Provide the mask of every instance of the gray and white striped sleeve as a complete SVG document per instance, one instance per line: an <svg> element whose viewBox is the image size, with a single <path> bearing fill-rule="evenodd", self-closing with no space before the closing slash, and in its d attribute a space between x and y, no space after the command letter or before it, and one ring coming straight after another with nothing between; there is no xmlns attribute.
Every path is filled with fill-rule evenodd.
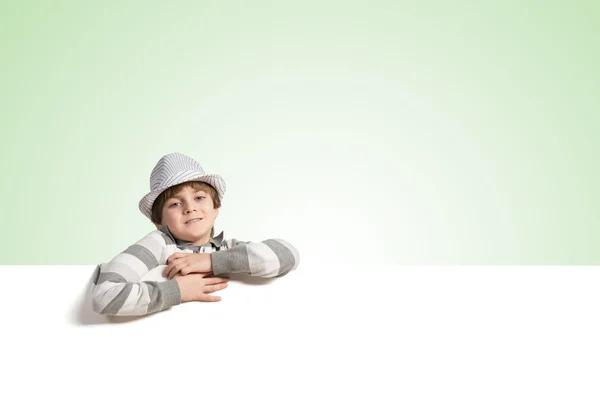
<svg viewBox="0 0 600 419"><path fill-rule="evenodd" d="M159 281L141 281L142 277L161 263L164 255L165 241L160 232L154 231L118 255L109 262L101 265L97 275L93 278L92 303L92 309L99 314L115 316L134 315L141 315L160 311L181 303L180 291L177 282L173 280Z"/></svg>
<svg viewBox="0 0 600 419"><path fill-rule="evenodd" d="M299 263L300 259L298 250L291 244L281 239L269 239L258 243L239 241L235 239L225 240L224 250L220 250L211 254L213 273L216 275L221 275L233 273L239 273L257 277L272 278L281 277L296 269Z"/></svg>

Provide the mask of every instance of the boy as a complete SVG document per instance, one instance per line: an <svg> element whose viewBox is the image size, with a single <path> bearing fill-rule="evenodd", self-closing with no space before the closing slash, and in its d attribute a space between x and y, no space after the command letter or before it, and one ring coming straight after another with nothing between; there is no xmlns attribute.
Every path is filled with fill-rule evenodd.
<svg viewBox="0 0 600 419"><path fill-rule="evenodd" d="M208 295L227 286L227 274L241 273L253 276L269 278L281 277L298 267L299 252L290 244L280 239L271 239L256 243L239 241L235 239L224 240L223 232L214 238L214 222L218 214L226 187L224 179L218 175L205 173L201 166L193 159L180 153L172 153L164 156L158 161L150 176L150 192L139 201L140 211L153 222L158 228L105 264L101 264L97 275L93 278L92 307L97 314L114 315L142 315L164 310L172 306L189 301L220 301L220 297ZM144 276L151 270L160 265L167 265L163 272L164 281L144 281Z"/></svg>

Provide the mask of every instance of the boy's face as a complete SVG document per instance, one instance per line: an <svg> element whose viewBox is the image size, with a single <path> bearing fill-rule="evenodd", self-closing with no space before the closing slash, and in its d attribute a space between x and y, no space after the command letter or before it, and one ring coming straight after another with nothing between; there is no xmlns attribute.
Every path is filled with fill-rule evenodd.
<svg viewBox="0 0 600 419"><path fill-rule="evenodd" d="M201 245L207 243L210 238L210 234L219 210L214 208L212 199L208 193L200 190L198 192L189 186L185 186L180 192L165 202L162 209L161 225L166 225L170 231L176 238L194 243L196 245Z"/></svg>

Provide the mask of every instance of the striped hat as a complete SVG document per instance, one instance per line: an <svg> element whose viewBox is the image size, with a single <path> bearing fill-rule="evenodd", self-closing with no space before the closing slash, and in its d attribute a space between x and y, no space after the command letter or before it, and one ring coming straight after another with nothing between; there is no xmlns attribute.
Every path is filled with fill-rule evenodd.
<svg viewBox="0 0 600 419"><path fill-rule="evenodd" d="M143 197L139 203L139 210L151 220L152 206L157 197L165 190L171 187L185 182L194 181L198 181L207 183L214 187L221 201L227 188L224 180L221 176L214 174L206 174L201 166L193 159L181 153L172 153L164 156L157 162L150 176L150 192Z"/></svg>

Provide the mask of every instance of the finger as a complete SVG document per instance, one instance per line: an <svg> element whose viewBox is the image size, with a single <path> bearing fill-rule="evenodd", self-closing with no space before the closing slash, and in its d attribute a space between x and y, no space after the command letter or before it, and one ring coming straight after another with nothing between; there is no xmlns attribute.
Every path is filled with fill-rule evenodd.
<svg viewBox="0 0 600 419"><path fill-rule="evenodd" d="M180 258L185 256L186 254L187 253L177 252L173 254L172 254L167 260L169 264Z"/></svg>
<svg viewBox="0 0 600 419"><path fill-rule="evenodd" d="M205 276L203 277L210 278L217 278L230 279L226 274L216 275L211 271L212 272L203 273L201 274Z"/></svg>
<svg viewBox="0 0 600 419"><path fill-rule="evenodd" d="M205 280L205 284L208 285L212 285L221 283L225 283L229 281L229 279L217 277L211 277L209 278L204 278Z"/></svg>
<svg viewBox="0 0 600 419"><path fill-rule="evenodd" d="M170 279L176 274L181 271L182 267L185 265L184 262L180 261L177 261L172 265L170 275L169 273Z"/></svg>
<svg viewBox="0 0 600 419"><path fill-rule="evenodd" d="M169 264L171 265L168 265L164 272L164 276L167 278L172 279L174 275L175 272L173 272L175 268L173 264Z"/></svg>
<svg viewBox="0 0 600 419"><path fill-rule="evenodd" d="M204 293L208 294L209 293L215 292L221 290L225 288L227 288L228 284L226 283L222 283L220 284L212 285L208 285L204 287Z"/></svg>
<svg viewBox="0 0 600 419"><path fill-rule="evenodd" d="M204 295L203 295L200 300L200 301L209 302L217 302L221 300L221 298L220 296Z"/></svg>

